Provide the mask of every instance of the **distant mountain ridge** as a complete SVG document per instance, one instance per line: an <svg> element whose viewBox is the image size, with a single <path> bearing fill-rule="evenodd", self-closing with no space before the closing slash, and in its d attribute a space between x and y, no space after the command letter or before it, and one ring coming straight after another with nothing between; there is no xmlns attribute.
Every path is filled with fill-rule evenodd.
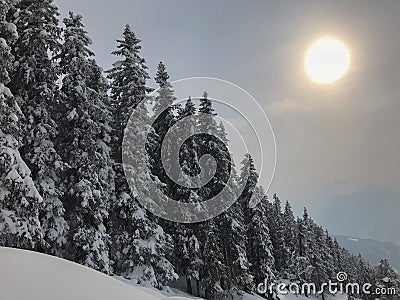
<svg viewBox="0 0 400 300"><path fill-rule="evenodd" d="M337 240L341 246L342 246L352 253L356 255L360 253L363 257L371 263L371 264L376 265L381 261L379 260L386 258L390 263L394 269L399 272L400 270L400 246L390 242L373 240L371 239L365 239L354 237L338 235L333 235Z"/></svg>

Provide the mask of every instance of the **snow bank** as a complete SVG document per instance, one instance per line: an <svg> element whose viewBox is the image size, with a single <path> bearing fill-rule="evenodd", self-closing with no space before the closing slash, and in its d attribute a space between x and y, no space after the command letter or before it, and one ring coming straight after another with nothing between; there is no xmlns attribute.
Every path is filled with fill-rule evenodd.
<svg viewBox="0 0 400 300"><path fill-rule="evenodd" d="M150 300L171 299L155 291L145 290L139 287L130 286L109 276L71 262L50 256L28 251L0 247L0 299L9 300L24 300L28 299L33 300L86 300L90 299L103 300L117 299L142 300Z"/></svg>
<svg viewBox="0 0 400 300"><path fill-rule="evenodd" d="M181 297L185 293L170 288L165 291L160 291L134 286L129 282L122 278L114 278L80 265L61 259L46 255L24 250L0 247L0 300L7 300L87 300L91 299L102 300L118 299L119 300L127 299L132 300L181 300L200 299L198 298L193 298ZM320 298L289 295L280 295L280 300L303 300L320 299ZM244 300L262 300L259 296L244 294ZM328 297L326 299L339 300L348 298L344 295L339 295L336 297Z"/></svg>

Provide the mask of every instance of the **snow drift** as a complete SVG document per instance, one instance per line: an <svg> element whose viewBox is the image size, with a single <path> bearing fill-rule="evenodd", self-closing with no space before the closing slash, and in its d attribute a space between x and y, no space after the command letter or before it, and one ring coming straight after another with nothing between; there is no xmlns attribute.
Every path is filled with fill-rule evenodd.
<svg viewBox="0 0 400 300"><path fill-rule="evenodd" d="M111 277L77 264L65 260L50 256L29 251L0 247L0 300L24 300L28 299L33 300L87 300L91 299L102 300L118 299L143 300L175 299L173 298L167 298L163 295L157 292L128 285Z"/></svg>

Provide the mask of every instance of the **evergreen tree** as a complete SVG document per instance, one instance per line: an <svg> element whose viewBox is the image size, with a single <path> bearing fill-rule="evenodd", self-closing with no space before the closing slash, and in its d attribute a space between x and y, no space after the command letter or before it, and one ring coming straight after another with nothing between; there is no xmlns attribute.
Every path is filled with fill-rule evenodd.
<svg viewBox="0 0 400 300"><path fill-rule="evenodd" d="M310 244L311 229L310 228L310 222L307 210L305 208L304 211L303 218L298 218L297 221L298 234L297 247L297 255L292 257L289 263L289 268L293 274L291 280L295 282L301 283L306 283L310 282L313 269L313 267L311 264L308 248Z"/></svg>
<svg viewBox="0 0 400 300"><path fill-rule="evenodd" d="M208 98L208 93L205 91L200 99L199 109L199 113L201 116L198 121L198 125L201 131L202 132L207 133L213 137L216 133L217 124L214 117L216 114L213 107L211 99ZM204 135L202 138L201 136L203 144L209 142L207 141L210 137L206 138L206 140L204 140Z"/></svg>
<svg viewBox="0 0 400 300"><path fill-rule="evenodd" d="M199 234L199 224L187 224L167 222L168 231L173 238L175 247L175 252L172 258L179 274L186 277L186 288L188 293L199 296L199 285L201 269L203 268L202 253L202 245ZM199 168L196 150L197 146L194 138L188 138L183 144L179 154L181 163L182 171L189 176L194 176L198 174ZM196 189L190 189L175 183L170 180L168 186L170 195L178 201L190 203L201 202ZM194 136L196 123L194 117L196 113L196 108L190 97L186 102L184 107L179 111L178 120L185 118L191 118L187 126L183 128L188 136ZM167 78L164 67L160 67L159 70L157 80L160 84L162 77ZM194 281L196 284L196 292L192 286ZM178 137L177 143L182 142L178 139L182 137ZM164 101L169 101L167 96Z"/></svg>
<svg viewBox="0 0 400 300"><path fill-rule="evenodd" d="M50 253L57 254L61 252L64 244L67 226L63 217L64 208L60 199L63 193L60 183L60 176L63 169L63 163L54 146L54 141L58 131L57 124L54 120L55 109L59 99L57 81L59 73L59 69L54 59L54 55L58 53L61 47L60 40L61 30L58 26L58 12L53 0L20 0L16 6L17 11L14 15L19 35L13 50L15 61L10 85L12 92L15 96L23 114L21 130L23 134L22 146L20 150L22 157L32 171L32 177L39 192L44 200L44 208L41 212L41 220L43 225L44 237L47 244L43 250Z"/></svg>
<svg viewBox="0 0 400 300"><path fill-rule="evenodd" d="M353 278L351 278L352 282L357 282L361 288L363 286L366 284L372 284L371 291L377 287L377 282L375 282L376 276L376 269L373 268L369 263L365 261L363 257L360 254L356 257L353 256L354 260L353 259L354 262L351 267L356 271L352 275ZM362 295L362 293L358 295L349 295L355 297L357 296L364 299L375 299L375 295Z"/></svg>
<svg viewBox="0 0 400 300"><path fill-rule="evenodd" d="M105 80L100 76L101 70L93 59L94 54L87 47L92 43L82 23L82 17L69 12L69 17L64 19L65 28L64 35L65 42L59 57L61 70L64 75L62 82L62 91L60 127L60 131L57 144L59 148L59 152L67 166L64 173L64 185L66 189L63 200L66 206L68 219L70 226L68 246L68 256L76 262L106 273L110 273L109 250L109 238L105 225L108 214L110 195L112 188L112 174L109 143L110 139L110 131L109 127L110 115L106 108L107 100Z"/></svg>
<svg viewBox="0 0 400 300"><path fill-rule="evenodd" d="M32 249L37 249L42 243L43 235L41 225L39 219L39 211L42 205L42 198L39 194L35 186L31 177L31 172L21 157L19 150L21 143L21 137L19 121L22 116L21 112L10 90L7 86L10 80L9 73L14 58L13 57L10 46L14 43L17 38L17 33L15 25L7 21L6 16L9 11L12 7L10 1L0 1L0 86L0 193L0 246L5 246Z"/></svg>
<svg viewBox="0 0 400 300"><path fill-rule="evenodd" d="M254 196L257 201L259 201L258 205L251 209L250 212L247 234L249 242L248 245L248 254L251 265L251 273L253 274L255 283L264 283L265 279L270 283L274 282L275 276L274 272L275 264L274 252L267 220L269 216L267 214L267 208L268 198L264 195L265 193L262 188L256 187L254 190ZM272 298L272 295L268 296Z"/></svg>
<svg viewBox="0 0 400 300"><path fill-rule="evenodd" d="M114 63L112 68L107 71L108 77L112 82L111 87L111 93L113 112L115 117L114 132L114 158L117 164L122 162L122 142L125 129L133 109L142 101L146 98L148 92L153 90L146 86L146 81L150 78L147 72L146 60L140 56L140 52L141 48L140 41L132 30L129 25L126 25L123 34L123 40L117 40L117 49L111 53L121 58Z"/></svg>
<svg viewBox="0 0 400 300"><path fill-rule="evenodd" d="M147 92L152 91L146 85L146 81L149 77L146 70L145 60L140 57L140 41L127 24L124 31L122 40L118 40L118 49L112 53L122 58L114 63L112 69L108 71L111 82L111 94L114 119L117 121L113 124L115 138L112 143L115 163L114 168L116 174L115 179L115 187L116 199L112 206L112 220L110 224L112 228L112 256L114 272L131 279L140 284L146 284L158 287L165 285L168 280L176 279L176 275L171 264L166 258L171 248L171 239L146 211L142 207L131 193L122 166L122 143L124 136L124 131L127 136L124 151L133 161L124 167L129 171L145 175L148 171L147 162L142 162L136 154L137 146L132 139L147 117L147 110L146 103ZM135 187L140 187L142 191L146 189L144 181L134 182ZM154 143L154 130L146 133L150 143ZM132 113L133 113L129 127L125 130Z"/></svg>
<svg viewBox="0 0 400 300"><path fill-rule="evenodd" d="M239 179L239 185L244 187L243 191L239 199L239 202L242 206L242 208L246 215L248 216L252 215L248 212L249 208L249 205L253 192L257 185L259 177L255 168L254 161L250 154L245 154L245 157L241 163L242 165L241 171L241 175ZM249 219L245 219L246 223L248 224Z"/></svg>
<svg viewBox="0 0 400 300"><path fill-rule="evenodd" d="M222 234L225 237L221 240L224 249L225 263L228 269L229 275L227 282L228 288L230 291L233 287L246 292L251 293L255 290L253 276L250 271L250 265L247 251L248 241L247 227L245 221L245 212L241 203L242 202L237 201L222 214L218 217ZM214 150L214 156L223 167L225 173L223 177L218 176L220 181L218 185L222 186L226 183L229 177L229 173L227 173L231 167L232 161L231 154L227 151L221 151L224 147L217 147L219 148ZM229 190L225 196L228 198L238 199L237 192L226 184L225 188ZM222 128L220 127L216 129L219 130L220 137L223 141L227 140L225 132L221 132ZM232 176L236 177L235 172Z"/></svg>
<svg viewBox="0 0 400 300"><path fill-rule="evenodd" d="M291 271L289 265L290 260L296 255L297 247L297 224L290 204L287 200L285 207L283 215L283 232L285 244L284 254L285 268L285 272L284 276L289 278Z"/></svg>
<svg viewBox="0 0 400 300"><path fill-rule="evenodd" d="M224 238L221 233L214 219L203 222L201 226L201 231L202 237L200 238L204 241L203 254L203 266L200 277L201 279L201 286L204 291L204 295L206 299L225 299L229 293L225 290L228 288L225 284L229 278L228 279L227 267L224 262L225 260L222 247L221 246L221 240Z"/></svg>
<svg viewBox="0 0 400 300"><path fill-rule="evenodd" d="M375 278L375 283L378 288L380 288L381 294L380 299L400 299L400 280L399 275L395 272L386 259L384 259L380 261L380 264L376 268ZM395 294L391 293L391 291L395 291Z"/></svg>
<svg viewBox="0 0 400 300"><path fill-rule="evenodd" d="M273 197L273 202L272 209L270 213L269 224L271 231L271 240L274 248L275 266L277 272L281 272L285 270L287 263L286 259L289 255L285 244L284 233L284 227L282 210L281 206L281 202L278 196L275 193Z"/></svg>
<svg viewBox="0 0 400 300"><path fill-rule="evenodd" d="M174 240L174 249L173 262L177 269L180 275L185 276L186 280L186 290L189 294L199 296L199 289L200 273L203 267L204 267L202 257L202 248L198 236L198 226L187 224L180 224L176 223L172 228L171 234ZM193 282L196 282L196 292L193 288Z"/></svg>
<svg viewBox="0 0 400 300"><path fill-rule="evenodd" d="M186 119L185 123L184 132L185 135L191 137L183 141L181 136L177 136L177 143L182 144L179 154L179 158L182 170L188 176L185 179L189 181L188 186L192 186L191 177L199 174L201 170L198 159L198 143L195 135L197 123L195 118L196 112L196 107L191 98L189 97L185 104L184 108L180 112L178 116L178 120ZM170 183L172 188L171 191L173 198L178 201L200 201L198 193L198 189L189 189L186 187L179 185L175 183Z"/></svg>
<svg viewBox="0 0 400 300"><path fill-rule="evenodd" d="M157 91L157 96L154 97L154 102L153 111L157 118L152 125L155 133L155 143L147 143L148 152L151 158L150 162L152 174L157 180L164 184L159 188L162 188L166 194L170 195L174 192L169 189L172 185L172 182L166 173L167 170L171 170L172 168L168 163L168 161L162 161L161 151L163 143L167 143L169 145L164 145L168 152L172 151L172 146L170 143L176 141L165 141L165 137L168 131L176 121L173 103L176 100L173 93L172 87L169 81L169 76L164 65L161 61L158 66L157 75L154 80L159 84L159 88Z"/></svg>
<svg viewBox="0 0 400 300"><path fill-rule="evenodd" d="M319 290L321 290L322 284L335 279L332 275L331 270L335 268L330 264L332 260L331 259L329 254L329 250L326 245L325 240L324 232L322 228L318 226L314 226L312 239L313 241L310 248L311 256L311 262L313 267L313 271L311 277L312 282L314 282ZM325 290L322 294L322 299L325 299Z"/></svg>

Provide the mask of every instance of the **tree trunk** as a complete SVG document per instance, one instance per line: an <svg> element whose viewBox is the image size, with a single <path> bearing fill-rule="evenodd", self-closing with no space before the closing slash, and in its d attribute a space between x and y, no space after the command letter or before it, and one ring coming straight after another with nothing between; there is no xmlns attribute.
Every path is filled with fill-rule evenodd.
<svg viewBox="0 0 400 300"><path fill-rule="evenodd" d="M196 296L195 294L196 297L200 297L200 287L199 280L196 280Z"/></svg>
<svg viewBox="0 0 400 300"><path fill-rule="evenodd" d="M188 277L186 277L186 286L187 292L191 295L193 295L192 287L191 283L191 279Z"/></svg>

